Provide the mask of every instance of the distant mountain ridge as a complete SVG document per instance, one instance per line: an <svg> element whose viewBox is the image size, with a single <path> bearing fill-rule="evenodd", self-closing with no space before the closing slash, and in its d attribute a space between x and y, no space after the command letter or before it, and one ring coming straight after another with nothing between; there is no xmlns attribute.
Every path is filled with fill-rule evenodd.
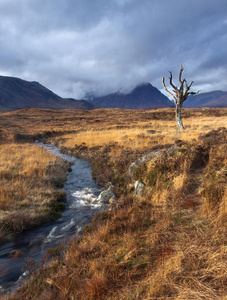
<svg viewBox="0 0 227 300"><path fill-rule="evenodd" d="M185 102L183 106L187 108L200 107L227 107L227 92L219 91L211 91L213 92L201 93L200 93L196 95L189 96L187 100Z"/></svg>
<svg viewBox="0 0 227 300"><path fill-rule="evenodd" d="M57 110L62 109L93 109L98 107L103 108L141 109L149 109L169 107L173 107L175 106L172 101L171 101L156 88L149 83L144 83L137 86L130 92L126 93L118 92L107 95L106 96L89 98L89 102L85 100L77 100L70 98L63 98L54 93L50 90L35 81L30 82L14 77L0 76L0 111L9 111L27 108L38 108L53 109ZM197 107L227 107L227 92L217 91L212 91L214 92L203 93L191 96L184 102L184 107L188 108Z"/></svg>
<svg viewBox="0 0 227 300"><path fill-rule="evenodd" d="M19 78L13 77L0 76L0 111L9 111L26 108L35 108L58 109L92 109L96 107L95 105L85 100L79 100L62 98L40 84L34 81L30 82L23 80Z"/></svg>
<svg viewBox="0 0 227 300"><path fill-rule="evenodd" d="M149 83L144 83L137 86L129 93L125 93L118 92L110 94L105 96L99 97L95 97L92 102L93 103L102 108L112 108L135 109L148 109L157 108L170 107L174 107L174 104L164 95L156 88Z"/></svg>

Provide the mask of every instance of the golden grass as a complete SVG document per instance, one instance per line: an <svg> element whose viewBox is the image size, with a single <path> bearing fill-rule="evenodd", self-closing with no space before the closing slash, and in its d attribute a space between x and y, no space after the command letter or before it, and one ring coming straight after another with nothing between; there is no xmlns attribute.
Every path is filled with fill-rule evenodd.
<svg viewBox="0 0 227 300"><path fill-rule="evenodd" d="M6 144L0 146L0 211L1 239L5 235L10 224L14 223L15 229L15 233L24 229L34 224L39 223L38 218L43 219L50 217L51 209L48 205L53 201L56 196L54 193L56 189L55 185L57 180L62 183L66 178L66 174L68 166L70 165L54 155L49 153L44 149L40 147L27 144L20 145L16 144ZM21 222L26 219L26 224L20 226L24 227L19 229L20 225L15 224L15 215L16 219L21 218Z"/></svg>
<svg viewBox="0 0 227 300"><path fill-rule="evenodd" d="M53 263L34 273L29 281L14 295L9 299L123 299L145 299L150 300L163 299L226 299L227 291L227 233L226 229L227 219L226 158L226 130L211 132L227 125L226 109L184 110L183 120L187 130L176 133L173 109L154 111L100 110L89 112L58 112L58 120L54 118L56 112L51 112L51 117L44 113L33 112L25 121L20 123L24 134L37 134L35 127L27 130L24 125L32 115L35 123L47 118L45 126L41 125L40 130L54 130L61 131L61 136L53 136L52 141L66 147L65 151L73 152L92 161L95 178L104 183L111 181L116 185L115 189L118 199L117 206L96 216L89 227L85 228L83 237L78 239L72 238L65 252L59 257L53 256ZM172 152L164 150L144 164L130 178L128 171L130 163L156 148L165 149L176 143L180 147ZM142 179L147 184L141 196L136 196L133 187L133 180ZM15 132L9 129L13 136Z"/></svg>
<svg viewBox="0 0 227 300"><path fill-rule="evenodd" d="M98 144L98 140L94 140L92 136L93 131L101 130L106 131L111 130L115 131L115 134L107 136L107 142L119 140L118 133L120 134L122 143L127 142L126 134L123 129L129 129L129 133L133 134L134 138L133 130L138 131L136 135L147 134L145 130L155 130L157 135L166 136L170 134L175 138L176 132L175 113L175 109L141 110L100 109L89 111L66 110L60 111L56 111L41 109L25 109L14 112L1 113L0 126L1 133L0 140L13 140L17 134L26 135L33 135L36 139L39 133L48 137L71 132L77 133L82 132L92 131L87 140L88 144L90 139L92 144ZM212 129L216 129L221 126L226 126L226 120L227 108L216 109L183 109L183 120L186 127L186 134L182 133L183 137L192 139L187 133L189 132L194 134L195 139L198 135L200 130L206 132ZM143 143L139 142L141 147ZM98 135L102 140L102 136Z"/></svg>
<svg viewBox="0 0 227 300"><path fill-rule="evenodd" d="M37 146L25 145L7 144L9 145L2 145L0 149L0 176L1 180L0 185L1 185L0 194L1 194L0 207L1 209L5 209L9 208L13 204L22 205L28 203L28 196L32 197L32 193L36 196L37 191L41 192L41 186L39 186L40 181L49 176L48 171L48 166L56 161L56 157L48 153L48 152ZM33 185L33 191L29 188ZM46 187L47 191L48 193L48 187ZM37 203L40 201L36 199Z"/></svg>
<svg viewBox="0 0 227 300"><path fill-rule="evenodd" d="M65 140L63 145L67 147L74 147L75 144L78 145L85 143L87 147L101 146L113 143L117 143L120 145L130 149L145 149L155 145L173 143L177 138L186 141L197 140L200 135L227 125L227 121L226 116L216 118L212 117L202 117L199 119L196 117L184 120L185 130L181 132L176 132L175 124L174 120L170 121L160 120L145 122L137 122L136 127L134 128L121 129L111 128L105 131L105 126L100 132L100 127L91 129L91 130L82 131L78 133L66 134L61 137Z"/></svg>

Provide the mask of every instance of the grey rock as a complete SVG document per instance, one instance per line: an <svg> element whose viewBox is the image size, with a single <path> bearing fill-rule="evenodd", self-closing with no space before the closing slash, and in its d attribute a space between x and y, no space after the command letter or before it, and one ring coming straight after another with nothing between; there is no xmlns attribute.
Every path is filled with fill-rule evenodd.
<svg viewBox="0 0 227 300"><path fill-rule="evenodd" d="M110 204L116 200L116 196L112 190L105 190L101 192L97 199L98 203L105 204Z"/></svg>
<svg viewBox="0 0 227 300"><path fill-rule="evenodd" d="M145 186L145 183L141 180L137 180L135 183L135 192L137 196L140 196L141 195L143 190Z"/></svg>
<svg viewBox="0 0 227 300"><path fill-rule="evenodd" d="M171 154L171 153L180 149L180 147L176 145L175 145L173 146L172 146L165 151L170 154Z"/></svg>
<svg viewBox="0 0 227 300"><path fill-rule="evenodd" d="M129 176L132 177L135 169L139 168L142 165L146 162L150 160L149 159L156 156L162 151L164 150L161 149L157 149L153 151L146 154L139 159L138 159L134 162L130 164L128 172Z"/></svg>
<svg viewBox="0 0 227 300"><path fill-rule="evenodd" d="M173 152L178 150L179 148L178 146L174 145L167 149L157 149L153 151L146 154L140 158L138 159L134 162L130 164L128 172L129 176L132 177L135 169L139 168L142 165L152 159L155 159L160 153L165 152L171 154Z"/></svg>

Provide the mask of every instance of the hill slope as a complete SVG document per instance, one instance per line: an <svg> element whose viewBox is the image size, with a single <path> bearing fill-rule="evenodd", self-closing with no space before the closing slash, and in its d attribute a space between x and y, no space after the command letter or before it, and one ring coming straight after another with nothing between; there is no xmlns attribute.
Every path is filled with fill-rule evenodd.
<svg viewBox="0 0 227 300"><path fill-rule="evenodd" d="M155 108L172 107L174 106L170 100L160 92L157 88L153 87L150 83L146 83L140 85L136 87L129 93L125 94L118 92L101 97L94 98L93 103L100 107L105 108L116 108L137 109L146 109Z"/></svg>
<svg viewBox="0 0 227 300"><path fill-rule="evenodd" d="M10 77L0 76L0 111L8 111L26 108L37 108L60 109L93 109L94 105L84 100L80 100L68 99L62 98L43 86L37 82L29 82L18 78Z"/></svg>
<svg viewBox="0 0 227 300"><path fill-rule="evenodd" d="M184 107L192 108L193 107L227 107L227 92L219 91L212 91L212 92L197 94L199 95L194 95L189 97L185 102Z"/></svg>

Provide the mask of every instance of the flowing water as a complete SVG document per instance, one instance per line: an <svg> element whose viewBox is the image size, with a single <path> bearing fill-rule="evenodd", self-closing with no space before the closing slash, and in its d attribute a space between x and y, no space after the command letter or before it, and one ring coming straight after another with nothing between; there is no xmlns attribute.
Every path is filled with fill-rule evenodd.
<svg viewBox="0 0 227 300"><path fill-rule="evenodd" d="M65 243L74 235L80 234L81 228L89 223L96 212L104 208L98 204L91 204L91 201L97 198L101 190L100 189L92 178L91 171L91 165L87 162L65 154L61 154L58 148L52 145L48 145L38 144L50 152L67 160L72 163L72 172L69 173L63 188L67 193L66 208L63 212L61 217L57 220L43 225L38 228L26 231L19 235L11 241L0 246L0 292L7 292L14 291L25 279L28 275L25 271L25 258L29 258L34 259L37 264L40 261L42 256L48 248L53 248L61 243Z"/></svg>

